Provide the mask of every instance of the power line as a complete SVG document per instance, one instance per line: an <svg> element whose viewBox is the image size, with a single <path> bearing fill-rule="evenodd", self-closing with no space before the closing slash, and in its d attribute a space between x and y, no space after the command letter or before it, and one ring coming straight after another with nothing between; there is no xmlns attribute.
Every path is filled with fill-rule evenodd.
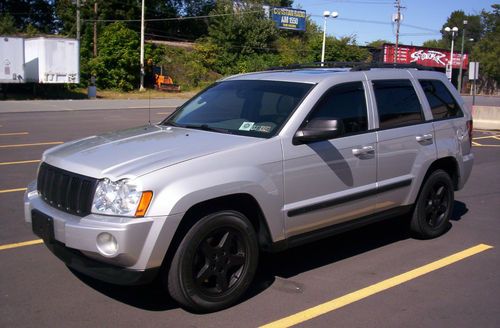
<svg viewBox="0 0 500 328"><path fill-rule="evenodd" d="M209 15L195 16L188 16L168 18L146 19L145 18L145 22L171 21L178 21L198 19L211 18L216 17L231 16L235 16L243 14L262 13L259 9L258 11L246 11L238 13L218 14ZM84 21L93 22L95 21L100 22L140 22L140 19L99 19L95 20L86 20Z"/></svg>

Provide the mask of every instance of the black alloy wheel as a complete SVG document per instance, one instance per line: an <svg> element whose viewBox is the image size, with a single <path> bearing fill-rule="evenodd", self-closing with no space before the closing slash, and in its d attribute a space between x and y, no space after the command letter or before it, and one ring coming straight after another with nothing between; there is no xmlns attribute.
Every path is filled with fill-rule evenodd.
<svg viewBox="0 0 500 328"><path fill-rule="evenodd" d="M225 227L213 231L209 233L197 248L195 257L192 266L193 277L197 288L199 292L209 296L217 296L227 293L237 282L240 278L245 266L247 254L243 236L236 230Z"/></svg>
<svg viewBox="0 0 500 328"><path fill-rule="evenodd" d="M186 308L199 312L213 312L227 307L237 303L250 285L254 277L258 262L259 249L255 231L251 223L243 214L233 211L224 211L211 214L196 222L183 238L174 256L168 272L162 276L167 279L168 291L175 300Z"/></svg>
<svg viewBox="0 0 500 328"><path fill-rule="evenodd" d="M416 202L410 225L411 231L419 238L425 239L434 238L446 232L449 226L449 221L452 213L454 198L454 191L452 182L450 177L444 170L436 170L429 175L425 181Z"/></svg>
<svg viewBox="0 0 500 328"><path fill-rule="evenodd" d="M427 195L425 202L426 203L425 212L425 219L429 227L434 228L439 227L442 223L445 218L449 208L450 199L446 184L442 182L438 182L432 186L430 191Z"/></svg>

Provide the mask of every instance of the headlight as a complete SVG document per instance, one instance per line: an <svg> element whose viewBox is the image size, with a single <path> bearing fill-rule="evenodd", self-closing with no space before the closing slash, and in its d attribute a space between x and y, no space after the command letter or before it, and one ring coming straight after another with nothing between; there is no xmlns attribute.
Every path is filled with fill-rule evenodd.
<svg viewBox="0 0 500 328"><path fill-rule="evenodd" d="M147 209L152 198L152 191L140 191L138 186L125 179L114 182L106 178L98 182L95 193L92 206L92 212L98 214L120 215L133 216L144 216Z"/></svg>

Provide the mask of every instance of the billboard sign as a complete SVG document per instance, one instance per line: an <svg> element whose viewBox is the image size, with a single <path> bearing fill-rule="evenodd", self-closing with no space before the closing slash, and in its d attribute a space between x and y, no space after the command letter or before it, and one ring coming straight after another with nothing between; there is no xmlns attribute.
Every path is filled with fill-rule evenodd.
<svg viewBox="0 0 500 328"><path fill-rule="evenodd" d="M416 63L423 66L433 67L446 69L450 58L450 51L440 49L419 47L417 46L412 46L400 45L398 48L397 63L406 64ZM394 63L395 51L395 45L391 44L384 44L384 55L383 57L384 63ZM460 53L453 53L453 61L452 65L453 69L458 69L460 66ZM467 68L469 60L468 54L464 54L463 59L463 67Z"/></svg>
<svg viewBox="0 0 500 328"><path fill-rule="evenodd" d="M306 27L306 11L304 10L290 8L280 7L273 7L271 10L271 17L274 22L279 29L283 29L301 31L305 31Z"/></svg>

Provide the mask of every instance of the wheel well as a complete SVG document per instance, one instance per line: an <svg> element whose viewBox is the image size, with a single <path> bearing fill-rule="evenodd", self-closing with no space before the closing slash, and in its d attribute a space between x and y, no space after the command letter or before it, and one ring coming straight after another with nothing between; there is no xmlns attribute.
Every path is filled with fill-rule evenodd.
<svg viewBox="0 0 500 328"><path fill-rule="evenodd" d="M272 241L265 217L258 203L253 196L246 194L234 194L216 198L202 202L192 206L185 214L178 227L170 244L162 265L169 265L174 255L184 236L197 221L207 215L218 211L227 210L232 210L237 211L245 215L252 224L257 234L259 246L263 250L267 249L272 245Z"/></svg>
<svg viewBox="0 0 500 328"><path fill-rule="evenodd" d="M459 175L458 164L455 158L451 157L446 157L437 160L433 162L427 171L426 175L423 180L426 181L427 177L433 172L439 169L443 170L449 175L452 180L453 184L455 190L459 189L458 188Z"/></svg>

